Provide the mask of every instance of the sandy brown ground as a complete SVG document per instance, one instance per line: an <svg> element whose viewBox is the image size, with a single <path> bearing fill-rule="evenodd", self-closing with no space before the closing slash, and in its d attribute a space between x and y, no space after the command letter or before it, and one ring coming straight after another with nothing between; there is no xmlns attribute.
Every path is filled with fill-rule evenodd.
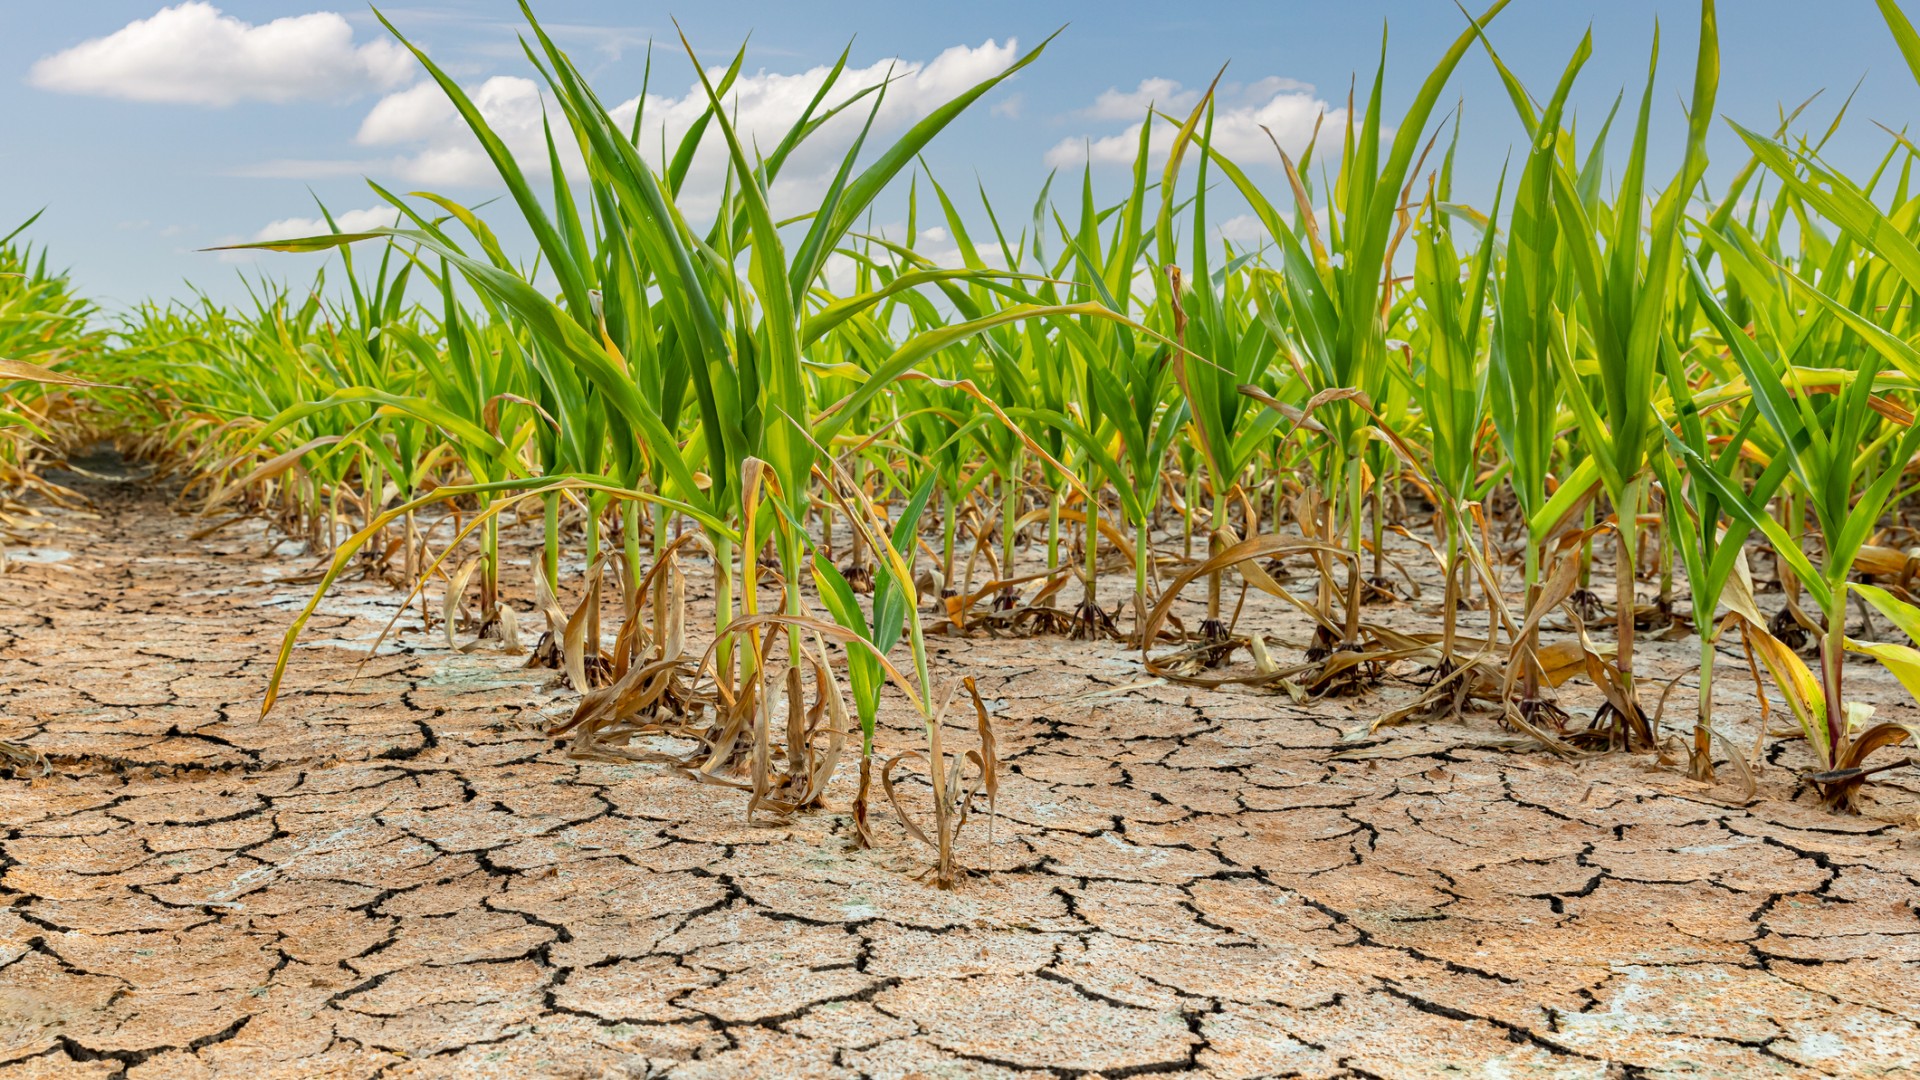
<svg viewBox="0 0 1920 1080"><path fill-rule="evenodd" d="M1758 798L1692 784L1644 755L1579 763L1473 747L1491 732L1451 726L1409 730L1358 760L1333 760L1380 705L1343 700L1296 706L1275 695L1147 686L1136 660L1114 645L956 640L940 644L942 673L974 673L994 705L1007 767L992 853L978 824L963 839L967 862L994 870L947 894L918 881L928 856L890 825L885 849L849 854L845 813L819 812L782 826L747 825L737 793L691 784L658 766L572 761L539 727L571 700L507 657L453 655L416 632L355 676L346 642L368 640L395 602L384 587L351 584L321 610L274 715L259 719L258 699L279 636L306 586L270 580L304 567L255 526L203 540L154 492L93 485L98 517L52 511L32 535L36 550L0 581L0 734L53 756L53 777L0 781L0 1076L12 1077L385 1076L1340 1076L1903 1075L1920 1067L1920 858L1910 823L1834 816L1793 797L1789 771L1774 765Z"/></svg>

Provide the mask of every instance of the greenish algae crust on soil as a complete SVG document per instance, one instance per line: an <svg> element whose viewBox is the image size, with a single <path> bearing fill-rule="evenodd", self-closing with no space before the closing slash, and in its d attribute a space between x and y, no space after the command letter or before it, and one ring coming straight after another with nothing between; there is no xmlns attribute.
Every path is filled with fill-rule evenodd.
<svg viewBox="0 0 1920 1080"><path fill-rule="evenodd" d="M690 783L658 765L575 760L542 728L573 701L513 657L456 654L416 628L360 666L398 596L376 583L348 584L322 606L273 715L260 719L258 700L282 630L310 587L293 579L308 563L252 524L205 538L153 488L91 484L92 513L48 509L0 587L0 736L47 755L51 776L0 780L0 1078L399 1076L717 1077L1902 1075L1920 1067L1920 801L1891 773L1863 817L1834 816L1793 793L1794 746L1775 742L1758 794L1695 784L1648 754L1572 763L1496 745L1490 726L1430 725L1355 744L1382 696L1295 704L1283 696L1156 686L1120 646L1052 640L939 639L940 675L974 674L994 711L1004 768L992 841L977 823L961 839L973 877L954 893L924 883L928 854L879 811L880 848L852 853L845 777L824 809L779 825L747 824L737 792ZM1750 690L1729 676L1720 695L1728 725L1752 739ZM919 743L910 718L896 716L881 741L894 751ZM1645 660L1683 673L1684 641Z"/></svg>

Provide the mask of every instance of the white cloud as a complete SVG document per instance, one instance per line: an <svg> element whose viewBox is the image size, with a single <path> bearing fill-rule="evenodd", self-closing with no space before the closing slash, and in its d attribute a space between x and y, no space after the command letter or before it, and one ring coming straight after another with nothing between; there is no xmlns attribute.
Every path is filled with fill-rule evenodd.
<svg viewBox="0 0 1920 1080"><path fill-rule="evenodd" d="M847 296L853 292L857 278L858 268L854 260L842 254L836 252L828 256L823 269L823 277L826 290L837 296Z"/></svg>
<svg viewBox="0 0 1920 1080"><path fill-rule="evenodd" d="M1217 93L1212 144L1239 164L1274 163L1272 135L1289 154L1297 156L1306 146L1322 113L1331 132L1344 122L1344 111L1315 95L1312 85L1281 77L1269 77L1247 85L1222 86ZM1074 167L1090 160L1095 164L1131 164L1137 151L1143 117L1150 104L1163 113L1180 114L1191 110L1200 101L1201 91L1164 78L1148 78L1131 91L1108 89L1082 115L1097 119L1134 121L1118 134L1077 136L1063 139L1046 153L1045 162L1052 167ZM1150 154L1163 160L1175 136L1174 125L1158 122L1150 138Z"/></svg>
<svg viewBox="0 0 1920 1080"><path fill-rule="evenodd" d="M1232 243L1237 248L1255 247L1270 242L1270 236L1264 223L1253 213L1234 216L1218 223L1212 230L1216 238Z"/></svg>
<svg viewBox="0 0 1920 1080"><path fill-rule="evenodd" d="M397 172L408 182L432 186L497 185L496 171L438 86L424 83L382 98L365 118L356 137L360 145L398 149ZM886 60L844 71L822 109L891 78L867 143L871 152L953 97L1007 67L1017 58L1017 43L988 41L979 46L952 46L930 61ZM548 154L542 129L543 105L553 120L569 174L579 167L563 117L531 79L497 75L466 89L492 128L528 172L545 173ZM831 68L820 66L793 74L762 71L738 76L725 101L747 153L771 151L822 85ZM776 204L796 204L822 191L865 122L873 98L871 94L815 131L787 161L772 191ZM657 166L663 135L669 150L708 106L704 89L696 81L682 96L647 96L639 148ZM716 204L727 161L717 127L711 127L683 188L682 210L698 216ZM616 122L628 126L643 103L633 97L610 110Z"/></svg>
<svg viewBox="0 0 1920 1080"><path fill-rule="evenodd" d="M435 185L459 185L498 181L496 172L439 85L426 82L382 98L363 120L355 141L367 146L423 146L416 153L398 159L395 165L408 182ZM547 109L538 84L527 78L497 75L465 90L488 122L520 159L523 168L533 168L547 161L542 124L543 108L560 128L554 135L558 145L572 138L558 109Z"/></svg>
<svg viewBox="0 0 1920 1080"><path fill-rule="evenodd" d="M1135 89L1128 91L1110 88L1100 94L1091 107L1083 111L1083 115L1093 119L1121 121L1140 120L1150 106L1165 112L1187 112L1199 101L1201 90L1184 88L1176 81L1164 78L1149 78L1142 80Z"/></svg>
<svg viewBox="0 0 1920 1080"><path fill-rule="evenodd" d="M214 241L215 246L302 238L332 233L324 218L317 215L310 217L294 216L271 221L247 236L224 234ZM389 206L378 206L335 213L333 217L341 232L357 232L373 228L392 226L399 220L398 212ZM215 255L221 263L245 265L261 263L261 255L272 255L260 250L220 250Z"/></svg>
<svg viewBox="0 0 1920 1080"><path fill-rule="evenodd" d="M291 217L272 221L258 230L251 239L256 242L260 241L294 239L327 234L333 231L321 216L308 217ZM340 232L350 233L395 225L399 216L392 206L382 206L346 211L332 215Z"/></svg>
<svg viewBox="0 0 1920 1080"><path fill-rule="evenodd" d="M387 89L406 82L412 71L412 58L401 46L383 39L355 46L353 27L338 13L323 12L280 18L257 26L226 15L210 3L195 0L162 9L154 15L35 62L28 81L39 89L139 101L226 106L242 101L286 102L303 99L341 100L371 89Z"/></svg>

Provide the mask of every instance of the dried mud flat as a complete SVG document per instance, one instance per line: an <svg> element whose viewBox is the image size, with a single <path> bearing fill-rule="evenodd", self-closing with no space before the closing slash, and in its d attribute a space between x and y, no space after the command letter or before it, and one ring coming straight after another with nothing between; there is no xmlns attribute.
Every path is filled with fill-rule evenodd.
<svg viewBox="0 0 1920 1080"><path fill-rule="evenodd" d="M309 587L283 580L306 560L261 558L274 542L255 527L189 540L198 525L138 485L91 485L97 517L49 510L24 561L0 579L0 734L50 755L53 777L0 781L0 1077L538 1076L625 1077L1906 1075L1920 1065L1920 844L1897 787L1875 817L1841 818L1796 800L1778 768L1757 799L1690 784L1644 757L1571 763L1473 746L1487 734L1452 726L1402 731L1370 758L1330 758L1379 705L1142 685L1139 665L1115 646L957 639L940 646L942 667L974 674L995 708L1006 769L991 854L978 824L963 837L965 858L992 871L947 894L916 880L927 854L894 831L884 850L849 854L845 813L820 812L779 827L746 825L738 794L690 783L656 766L575 761L539 728L569 701L508 657L452 654L416 632L357 672L349 642L370 640L395 603L387 589L350 584L322 608L274 715L259 720L257 702L281 632Z"/></svg>

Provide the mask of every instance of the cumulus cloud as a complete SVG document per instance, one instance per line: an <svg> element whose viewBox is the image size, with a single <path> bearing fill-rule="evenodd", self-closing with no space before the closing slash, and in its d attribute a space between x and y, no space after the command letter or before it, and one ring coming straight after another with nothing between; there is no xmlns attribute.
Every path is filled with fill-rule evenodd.
<svg viewBox="0 0 1920 1080"><path fill-rule="evenodd" d="M381 39L356 46L352 27L339 13L319 12L288 17L257 25L226 15L210 3L194 0L165 8L103 37L95 38L35 62L28 81L38 88L57 92L144 101L224 107L243 101L342 100L372 89L389 89L407 81L412 72L412 57L398 44Z"/></svg>
<svg viewBox="0 0 1920 1080"><path fill-rule="evenodd" d="M292 216L271 221L246 236L229 233L219 236L214 242L216 246L293 239L332 233L325 219L317 214L310 216ZM373 228L393 226L399 221L398 212L388 205L336 212L333 217L341 232L357 232ZM222 263L239 264L258 264L267 252L243 249L218 251L216 256Z"/></svg>
<svg viewBox="0 0 1920 1080"><path fill-rule="evenodd" d="M291 239L327 234L331 232L324 218L317 215L312 217L292 217L275 220L260 228L251 238L254 242ZM334 214L334 220L341 232L348 233L393 226L398 220L398 213L390 206L382 206L351 210Z"/></svg>
<svg viewBox="0 0 1920 1080"><path fill-rule="evenodd" d="M1122 121L1141 119L1149 107L1168 112L1187 112L1200 100L1201 90L1185 88L1177 81L1157 77L1142 80L1137 87L1129 91L1112 88L1103 91L1083 114L1092 119Z"/></svg>
<svg viewBox="0 0 1920 1080"><path fill-rule="evenodd" d="M1297 155L1308 143L1323 113L1330 131L1344 123L1344 109L1336 109L1316 95L1311 85L1276 75L1250 84L1221 86L1217 92L1213 132L1214 146L1229 157L1246 164L1272 159L1274 145L1267 132L1290 154ZM1061 140L1045 154L1045 162L1052 167L1075 167L1090 160L1095 164L1131 164L1137 151L1140 132L1148 107L1176 115L1190 111L1199 101L1203 91L1166 78L1148 78L1131 90L1107 89L1080 115L1098 120L1133 120L1122 132L1104 135L1088 134ZM1155 158L1164 159L1176 134L1172 124L1156 123L1148 145Z"/></svg>
<svg viewBox="0 0 1920 1080"><path fill-rule="evenodd" d="M426 82L382 98L363 120L355 140L365 146L417 147L394 160L393 167L410 183L453 186L497 182L497 173L439 85ZM551 114L558 127L556 143L564 145L571 137L557 108L550 108L534 80L512 76L497 76L465 89L490 126L514 152L524 168L538 170L548 160L543 131L543 115Z"/></svg>
<svg viewBox="0 0 1920 1080"><path fill-rule="evenodd" d="M438 86L426 83L385 96L365 117L356 138L362 146L392 148L399 154L394 167L408 183L449 186L498 184L496 171ZM1004 69L1017 58L1017 43L988 41L978 46L954 46L928 61L885 60L843 72L822 108L831 107L865 88L889 82L868 145L880 145L959 93ZM568 171L579 167L561 116L534 81L516 76L496 76L466 88L491 126L528 172L545 172L547 153L542 127L543 110L553 117ZM728 92L725 104L745 146L770 152L823 84L831 68L821 65L798 73L744 72ZM822 126L790 157L772 191L776 203L802 202L823 189L866 120L871 95ZM623 128L645 107L639 148L650 160L658 157L663 140L670 149L708 106L704 89L696 81L680 96L651 95L629 99L611 110ZM727 161L717 129L710 129L684 188L683 210L697 214L715 204ZM709 76L717 80L724 69L714 69Z"/></svg>
<svg viewBox="0 0 1920 1080"><path fill-rule="evenodd" d="M1237 248L1253 247L1269 242L1270 236L1264 223L1255 215L1249 213L1234 216L1218 223L1212 230L1216 238L1231 243Z"/></svg>

